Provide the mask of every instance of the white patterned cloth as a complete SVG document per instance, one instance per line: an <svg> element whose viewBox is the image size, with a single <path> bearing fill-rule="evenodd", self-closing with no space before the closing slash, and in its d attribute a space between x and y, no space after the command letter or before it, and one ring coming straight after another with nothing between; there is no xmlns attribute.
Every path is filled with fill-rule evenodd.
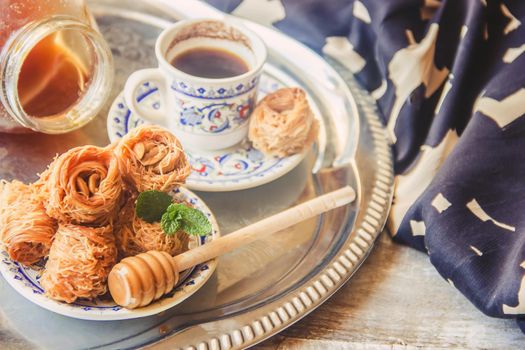
<svg viewBox="0 0 525 350"><path fill-rule="evenodd" d="M525 117L525 1L513 0L286 0L207 0L215 7L277 28L317 50L335 58L352 71L377 101L394 146L396 179L395 198L387 226L395 240L426 252L437 270L481 310L491 316L518 318L518 323L525 331L525 323L519 320L525 313Z"/></svg>

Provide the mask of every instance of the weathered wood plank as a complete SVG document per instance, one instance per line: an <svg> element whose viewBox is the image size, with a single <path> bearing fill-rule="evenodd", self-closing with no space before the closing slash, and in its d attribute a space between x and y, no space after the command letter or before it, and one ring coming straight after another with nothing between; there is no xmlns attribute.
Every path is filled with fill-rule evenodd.
<svg viewBox="0 0 525 350"><path fill-rule="evenodd" d="M417 348L498 349L523 349L525 345L525 338L513 320L492 319L484 315L473 306L454 288L442 279L430 263L427 256L410 248L395 244L384 234L373 253L349 283L317 310L295 325L256 347L260 349L409 349Z"/></svg>

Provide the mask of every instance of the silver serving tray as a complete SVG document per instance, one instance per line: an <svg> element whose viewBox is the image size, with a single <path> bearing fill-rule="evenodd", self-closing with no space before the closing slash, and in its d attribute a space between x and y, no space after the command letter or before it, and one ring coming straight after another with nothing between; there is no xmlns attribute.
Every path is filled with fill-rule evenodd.
<svg viewBox="0 0 525 350"><path fill-rule="evenodd" d="M216 215L224 234L311 197L350 184L358 191L357 201L347 208L335 210L315 220L307 221L275 236L270 240L263 240L221 257L217 271L204 287L185 303L161 314L138 320L103 322L75 320L46 311L20 297L4 280L0 279L0 348L99 349L115 349L149 347L156 349L234 349L253 345L277 333L302 318L326 300L348 280L367 257L385 222L392 195L392 154L373 99L358 86L350 73L334 62L330 65L315 53L279 32L248 21L241 20L262 37L269 47L269 71L287 80L295 81L305 88L323 114L325 126L316 152L311 154L295 169L280 179L258 188L230 193L199 193ZM89 2L102 32L112 48L117 69L113 97L119 93L127 76L136 69L156 66L152 47L161 28L178 18L223 16L219 12L198 1L190 0L168 2L98 1ZM80 144L108 144L105 128L107 108L96 120L81 130L63 136L33 135L0 135L0 178L33 181L55 154Z"/></svg>

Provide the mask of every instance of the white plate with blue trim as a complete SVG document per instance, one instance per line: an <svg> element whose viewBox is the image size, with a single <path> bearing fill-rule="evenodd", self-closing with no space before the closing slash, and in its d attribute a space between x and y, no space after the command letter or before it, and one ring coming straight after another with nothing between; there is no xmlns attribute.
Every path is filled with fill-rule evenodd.
<svg viewBox="0 0 525 350"><path fill-rule="evenodd" d="M185 148L186 153L189 159L192 169L190 176L186 180L186 187L197 191L220 192L242 190L262 185L272 181L286 174L298 165L303 159L307 152L282 158L267 156L251 146L248 141L244 141L239 144L227 149L218 151L203 151ZM107 128L109 139L113 142L127 134L130 130L147 122L129 110L120 93L110 108L107 119ZM160 109L160 98L157 87L153 83L147 82L137 91L136 99L139 104L143 105L145 109ZM259 87L259 99L272 92L285 86L296 85L291 82L283 82L267 74L262 75ZM317 116L318 115L316 106L310 101L311 106Z"/></svg>
<svg viewBox="0 0 525 350"><path fill-rule="evenodd" d="M71 304L58 301L49 298L44 294L44 290L40 284L40 279L46 262L42 261L30 267L26 267L10 259L6 252L2 251L0 258L0 271L7 282L20 294L32 302L44 308L59 314L79 319L102 321L134 319L154 315L180 304L203 286L213 274L217 265L217 259L213 259L205 263L197 265L192 269L181 273L180 281L174 290L155 302L145 307L134 309L127 309L115 304L108 295L89 301L78 300ZM213 214L203 201L192 192L183 188L172 191L173 197L179 200L189 202L204 213L209 219L212 225L212 234L206 237L195 237L190 244L190 248L201 244L205 244L220 236L219 227Z"/></svg>

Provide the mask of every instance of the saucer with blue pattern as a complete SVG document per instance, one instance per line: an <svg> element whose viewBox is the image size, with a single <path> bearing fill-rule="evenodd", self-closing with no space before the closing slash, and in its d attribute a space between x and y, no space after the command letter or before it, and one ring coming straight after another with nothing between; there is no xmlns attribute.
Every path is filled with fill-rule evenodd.
<svg viewBox="0 0 525 350"><path fill-rule="evenodd" d="M270 182L286 174L297 166L304 158L307 152L282 158L267 156L251 146L252 145L246 140L228 149L217 151L204 151L184 148L193 170L186 180L185 186L193 190L213 192L221 192L241 190L256 187ZM109 111L107 119L107 128L109 139L113 142L124 136L133 128L148 123L138 115L132 113L127 106L121 93L113 103ZM160 109L160 96L157 87L151 82L147 82L137 90L136 101L146 109ZM282 87L281 83L269 76L263 75L260 82L259 91L259 98Z"/></svg>

